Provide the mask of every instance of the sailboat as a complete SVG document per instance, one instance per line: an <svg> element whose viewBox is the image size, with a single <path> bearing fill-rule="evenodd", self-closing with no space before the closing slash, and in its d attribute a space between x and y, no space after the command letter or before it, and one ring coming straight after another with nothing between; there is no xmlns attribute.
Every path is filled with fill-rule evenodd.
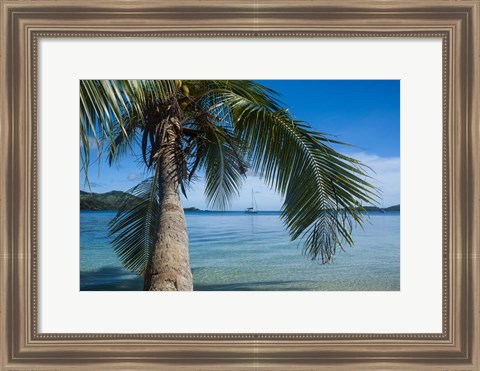
<svg viewBox="0 0 480 371"><path fill-rule="evenodd" d="M382 213L385 213L385 211L383 197L382 198L382 207L378 210Z"/></svg>
<svg viewBox="0 0 480 371"><path fill-rule="evenodd" d="M250 214L254 213L258 213L258 207L256 201L254 197L254 192L252 188L252 206L245 209L245 213L250 213Z"/></svg>

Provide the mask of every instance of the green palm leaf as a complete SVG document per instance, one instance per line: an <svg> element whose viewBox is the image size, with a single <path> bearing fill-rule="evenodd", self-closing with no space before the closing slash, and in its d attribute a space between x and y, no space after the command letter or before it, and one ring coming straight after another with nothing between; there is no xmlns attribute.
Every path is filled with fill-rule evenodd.
<svg viewBox="0 0 480 371"><path fill-rule="evenodd" d="M126 197L120 209L115 217L109 224L109 236L114 237L112 243L115 251L118 257L124 266L131 271L140 275L144 274L155 244L160 216L159 181L157 172L154 176L142 182L138 185L127 192L139 202L131 209L127 209L127 204L131 201L131 197Z"/></svg>
<svg viewBox="0 0 480 371"><path fill-rule="evenodd" d="M215 208L223 210L227 209L231 206L230 202L234 197L239 195L240 188L246 178L246 172L247 168L239 149L235 142L235 138L230 135L227 130L218 128L207 136L207 141L205 157L205 193L209 206Z"/></svg>
<svg viewBox="0 0 480 371"><path fill-rule="evenodd" d="M233 198L239 195L240 189L246 177L247 166L244 159L245 153L243 144L235 134L230 107L225 105L215 92L210 92L199 99L199 104L202 108L196 116L196 129L202 131L201 144L203 150L198 154L202 157L200 162L205 171L205 194L209 207L222 210L229 209Z"/></svg>
<svg viewBox="0 0 480 371"><path fill-rule="evenodd" d="M313 259L321 258L324 263L332 260L338 247L343 248L344 244L352 245L351 230L353 222L360 224L367 218L359 205L363 203L375 204L377 197L374 187L366 181L365 167L358 161L338 153L327 144L334 143L324 134L312 131L306 124L292 119L287 110L281 109L276 99L270 96L255 83L255 89L249 89L250 83L243 88L241 81L225 82L226 90L217 94L223 97L224 104L230 107L238 137L247 144L247 152L254 171L263 175L265 181L284 197L281 217L289 230L292 240L304 236L305 253ZM248 90L248 94L243 93Z"/></svg>
<svg viewBox="0 0 480 371"><path fill-rule="evenodd" d="M116 143L125 143L131 140L131 125L139 122L143 122L146 108L155 106L160 102L164 102L177 91L174 80L82 80L80 84L80 117L81 159L83 169L88 183L88 170L90 162L90 142L92 138L98 149L99 157L101 157L104 141L107 145L112 159L117 157Z"/></svg>

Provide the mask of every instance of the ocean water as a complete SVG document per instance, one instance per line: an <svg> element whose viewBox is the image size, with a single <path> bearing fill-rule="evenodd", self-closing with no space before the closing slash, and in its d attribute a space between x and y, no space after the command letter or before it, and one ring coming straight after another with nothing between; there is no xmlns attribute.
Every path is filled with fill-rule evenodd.
<svg viewBox="0 0 480 371"><path fill-rule="evenodd" d="M186 212L189 239L190 259L194 282L194 290L232 291L236 290L277 291L398 291L400 287L400 212L370 213L370 223L364 224L364 228L356 228L353 233L355 246L338 252L333 263L323 265L302 255L302 245L295 241L291 242L288 233L283 226L278 212L260 212L256 214L246 214L242 212ZM142 290L143 284L142 279L126 270L117 259L107 232L108 222L116 215L115 211L80 211L80 289L97 291Z"/></svg>

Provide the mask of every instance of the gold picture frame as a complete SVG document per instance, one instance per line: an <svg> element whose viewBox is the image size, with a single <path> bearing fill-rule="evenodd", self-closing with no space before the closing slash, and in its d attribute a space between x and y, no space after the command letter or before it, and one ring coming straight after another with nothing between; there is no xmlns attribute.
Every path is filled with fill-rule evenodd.
<svg viewBox="0 0 480 371"><path fill-rule="evenodd" d="M0 370L48 369L63 370L124 369L143 370L162 369L255 370L259 369L326 370L377 370L381 369L402 370L480 370L480 159L480 21L480 4L479 0L383 1L271 0L233 1L198 0L162 1L111 1L1 0L0 146ZM40 38L59 38L63 37L193 37L308 38L323 37L442 38L443 51L443 332L438 334L110 334L43 334L37 330L37 260L38 256L37 171L37 51Z"/></svg>

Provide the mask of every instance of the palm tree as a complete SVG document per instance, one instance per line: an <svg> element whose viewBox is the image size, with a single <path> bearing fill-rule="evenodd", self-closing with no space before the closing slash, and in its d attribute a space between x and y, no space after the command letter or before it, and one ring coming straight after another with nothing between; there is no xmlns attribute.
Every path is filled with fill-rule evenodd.
<svg viewBox="0 0 480 371"><path fill-rule="evenodd" d="M91 141L97 146L99 155L106 154L111 165L137 145L141 147L142 161L152 176L129 191L139 201L133 209L122 208L110 224L114 248L123 264L129 269L144 276L144 290L193 290L193 282L189 262L187 229L179 192L187 193L188 187L200 169L205 178L205 195L210 207L221 209L228 208L233 197L237 195L248 170L261 175L267 184L284 197L281 217L293 240L299 238L303 241L305 254L324 263L332 261L338 248L353 244L351 233L353 224L362 224L366 218L360 204L376 203L376 189L365 180L365 167L358 161L339 153L330 146L334 141L322 133L314 131L306 123L295 120L279 100L277 93L254 81L182 80L83 80L80 85L80 122L82 166L88 180Z"/></svg>

